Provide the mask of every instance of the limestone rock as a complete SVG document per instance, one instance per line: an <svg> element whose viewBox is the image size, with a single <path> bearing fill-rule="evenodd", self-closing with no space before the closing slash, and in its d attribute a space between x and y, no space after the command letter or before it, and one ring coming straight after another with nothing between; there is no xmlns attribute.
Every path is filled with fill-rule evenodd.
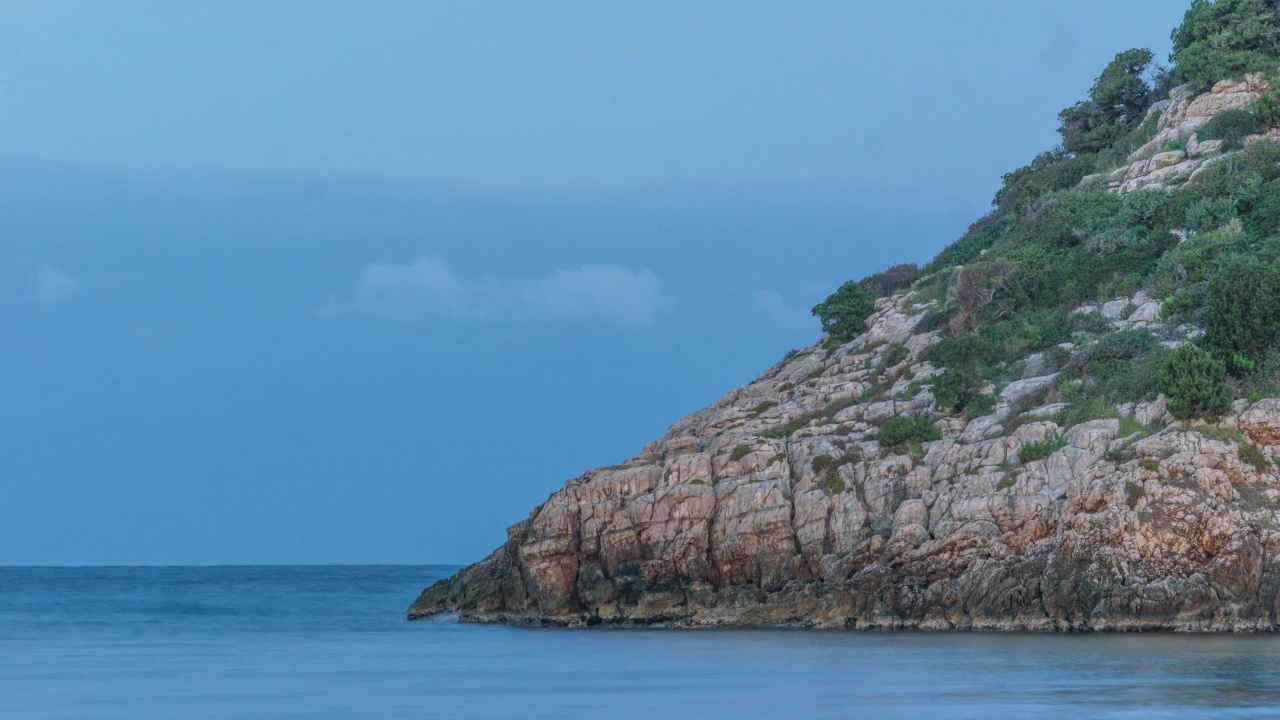
<svg viewBox="0 0 1280 720"><path fill-rule="evenodd" d="M1214 154L1222 149L1222 140L1201 140L1197 134L1215 115L1228 110L1240 109L1251 110L1257 98L1269 87L1260 75L1253 74L1240 81L1220 80L1206 93L1194 94L1190 85L1172 89L1169 99L1153 105L1147 115L1158 114L1157 133L1154 138L1130 154L1125 164L1105 175L1111 190L1123 194L1145 189L1162 189L1178 182L1189 181L1205 169L1221 161L1226 155ZM1092 176L1095 183L1099 176Z"/></svg>
<svg viewBox="0 0 1280 720"><path fill-rule="evenodd" d="M679 421L632 459L572 479L508 531L507 540L488 557L427 589L409 609L410 618L455 612L463 621L573 626L666 624L670 626L794 625L847 628L980 628L1016 630L1275 630L1280 603L1280 482L1273 465L1259 470L1241 460L1238 441L1202 426L1169 425L1162 398L1122 408L1149 429L1119 438L1120 421L1102 418L1063 428L1055 423L1061 402L1028 411L1013 426L1011 412L1058 385L1056 372L1024 377L994 388L998 411L970 421L936 412L928 385L937 370L923 359L938 340L936 333L915 333L923 303L909 293L880 301L862 336L839 348L812 346L774 366L764 376ZM1265 399L1223 419L1270 453L1280 453L1280 399ZM917 448L880 448L877 423L901 415L932 417L944 437ZM1159 325L1156 302L1140 294L1094 308L1120 327L1150 327L1168 338L1188 331ZM1166 110L1192 119L1254 91L1249 84L1199 104L1176 93Z"/></svg>

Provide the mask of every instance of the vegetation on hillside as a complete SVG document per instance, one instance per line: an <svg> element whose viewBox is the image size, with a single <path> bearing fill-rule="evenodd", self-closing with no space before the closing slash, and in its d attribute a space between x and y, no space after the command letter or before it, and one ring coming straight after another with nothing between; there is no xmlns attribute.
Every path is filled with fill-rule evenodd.
<svg viewBox="0 0 1280 720"><path fill-rule="evenodd" d="M964 412L971 402L990 403L982 388L1035 372L1062 371L1069 383L1050 393L1082 414L1105 414L1113 404L1146 400L1164 391L1176 416L1212 419L1229 409L1230 397L1275 392L1280 382L1280 142L1264 139L1244 146L1242 139L1280 121L1280 13L1274 0L1193 0L1173 38L1169 68L1158 63L1148 49L1122 51L1102 71L1084 99L1059 114L1062 144L1005 175L990 212L923 268L904 264L861 280L847 282L813 310L835 342L846 342L860 333L877 300L909 287L938 302L919 326L944 333L930 359L947 370L931 384L940 412ZM1225 157L1191 179L1164 189L1135 191L1122 197L1085 178L1117 169L1133 151L1154 139L1159 114L1147 111L1180 83L1202 92L1219 80L1262 72L1276 90L1264 93L1252 111L1224 111L1199 133L1201 139L1221 138ZM1187 324L1205 331L1198 345L1171 350L1146 331L1114 332L1100 316L1070 312L1081 305L1130 295L1140 290L1163 302L1162 317L1170 325Z"/></svg>

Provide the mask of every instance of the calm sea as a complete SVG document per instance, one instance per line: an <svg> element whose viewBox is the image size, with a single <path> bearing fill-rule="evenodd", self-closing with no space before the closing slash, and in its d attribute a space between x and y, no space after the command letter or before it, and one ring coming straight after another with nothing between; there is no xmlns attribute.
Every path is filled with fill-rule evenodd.
<svg viewBox="0 0 1280 720"><path fill-rule="evenodd" d="M421 588L452 571L452 567L343 567L112 568L0 569L0 719L380 718L969 718L1280 718L1280 637L845 633L792 631L537 630L463 625L447 620L406 623L403 610Z"/></svg>

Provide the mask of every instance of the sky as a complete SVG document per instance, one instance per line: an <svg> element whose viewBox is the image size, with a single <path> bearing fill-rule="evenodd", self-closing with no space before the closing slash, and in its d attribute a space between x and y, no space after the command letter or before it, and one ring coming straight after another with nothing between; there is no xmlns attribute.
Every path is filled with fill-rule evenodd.
<svg viewBox="0 0 1280 720"><path fill-rule="evenodd" d="M505 541L505 530L574 475L633 455L683 415L703 407L820 335L808 309L842 282L902 261L925 262L986 211L1002 175L1056 144L1056 112L1080 99L1111 56L1130 47L1150 47L1163 57L1185 4L1166 0L811 2L44 2L0 0L0 565L469 563Z"/></svg>

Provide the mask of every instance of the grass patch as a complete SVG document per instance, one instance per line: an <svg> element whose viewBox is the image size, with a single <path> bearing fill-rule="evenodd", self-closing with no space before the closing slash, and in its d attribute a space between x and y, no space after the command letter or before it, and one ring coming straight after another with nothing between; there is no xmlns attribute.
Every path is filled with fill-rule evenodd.
<svg viewBox="0 0 1280 720"><path fill-rule="evenodd" d="M996 486L997 489L1000 490L1009 488L1016 484L1016 478L1011 476L1007 476L998 482Z"/></svg>
<svg viewBox="0 0 1280 720"><path fill-rule="evenodd" d="M840 411L859 403L859 398L845 398L831 403L817 410L803 414L779 427L770 429L760 433L761 437L772 439L785 439L814 420L828 419Z"/></svg>
<svg viewBox="0 0 1280 720"><path fill-rule="evenodd" d="M1140 523L1144 524L1148 523L1154 519L1154 514L1150 511L1145 510L1138 512L1138 518Z"/></svg>
<svg viewBox="0 0 1280 720"><path fill-rule="evenodd" d="M818 487L824 491L827 495L837 494L845 491L847 487L837 468L832 468L825 472L818 483Z"/></svg>
<svg viewBox="0 0 1280 720"><path fill-rule="evenodd" d="M885 423L877 439L881 447L890 448L910 443L922 443L942 439L941 431L936 427L925 417L896 417Z"/></svg>
<svg viewBox="0 0 1280 720"><path fill-rule="evenodd" d="M691 485L705 485L705 481L701 479L695 479L690 482Z"/></svg>
<svg viewBox="0 0 1280 720"><path fill-rule="evenodd" d="M1158 461L1152 458L1144 458L1139 461L1139 467L1144 470L1155 472L1159 472L1160 465Z"/></svg>
<svg viewBox="0 0 1280 720"><path fill-rule="evenodd" d="M910 353L904 345L896 344L885 351L879 364L880 371L883 371L891 367L896 366L904 361L909 357Z"/></svg>
<svg viewBox="0 0 1280 720"><path fill-rule="evenodd" d="M808 382L816 379L822 376L828 369L825 365L821 365L813 370L800 381L803 383Z"/></svg>
<svg viewBox="0 0 1280 720"><path fill-rule="evenodd" d="M821 473L830 468L834 461L834 457L828 454L820 454L811 459L811 469L816 473Z"/></svg>
<svg viewBox="0 0 1280 720"><path fill-rule="evenodd" d="M795 384L792 382L786 382L778 387L778 392L789 392L795 388Z"/></svg>
<svg viewBox="0 0 1280 720"><path fill-rule="evenodd" d="M735 461L741 460L751 453L753 447L743 444L741 444L734 447L730 455L731 459Z"/></svg>
<svg viewBox="0 0 1280 720"><path fill-rule="evenodd" d="M1275 510L1277 505L1258 489L1249 485L1240 485L1234 487L1247 507L1254 509L1260 509Z"/></svg>
<svg viewBox="0 0 1280 720"><path fill-rule="evenodd" d="M1205 426L1199 426L1191 429L1200 434L1205 438L1222 442L1233 442L1245 445L1248 441L1244 434L1237 429L1227 426L1207 425Z"/></svg>
<svg viewBox="0 0 1280 720"><path fill-rule="evenodd" d="M1126 501L1130 509L1134 509L1144 493L1141 485L1132 481L1125 481Z"/></svg>
<svg viewBox="0 0 1280 720"><path fill-rule="evenodd" d="M1019 453L1019 458L1023 464L1045 458L1067 445L1067 441L1064 436L1059 433L1038 442L1030 443L1022 447Z"/></svg>
<svg viewBox="0 0 1280 720"><path fill-rule="evenodd" d="M1140 423L1132 415L1127 415L1119 418L1119 424L1118 437L1124 438L1137 433L1145 431L1147 428Z"/></svg>
<svg viewBox="0 0 1280 720"><path fill-rule="evenodd" d="M748 412L748 416L753 419L758 418L761 414L770 409L775 407L779 404L774 401L764 401L751 408Z"/></svg>
<svg viewBox="0 0 1280 720"><path fill-rule="evenodd" d="M1134 451L1128 447L1115 450L1109 450L1104 453L1104 460L1118 464L1124 464L1134 459L1135 455Z"/></svg>
<svg viewBox="0 0 1280 720"><path fill-rule="evenodd" d="M965 405L963 412L965 419L971 421L976 418L985 416L991 413L995 410L997 404L997 400L994 396L980 393L972 396Z"/></svg>
<svg viewBox="0 0 1280 720"><path fill-rule="evenodd" d="M1239 459L1243 462L1261 471L1268 467L1270 463L1266 456L1257 446L1250 443L1243 443L1239 446L1238 453Z"/></svg>
<svg viewBox="0 0 1280 720"><path fill-rule="evenodd" d="M769 460L768 465L774 464L778 462L786 460L787 456L786 452L780 452L776 454Z"/></svg>

